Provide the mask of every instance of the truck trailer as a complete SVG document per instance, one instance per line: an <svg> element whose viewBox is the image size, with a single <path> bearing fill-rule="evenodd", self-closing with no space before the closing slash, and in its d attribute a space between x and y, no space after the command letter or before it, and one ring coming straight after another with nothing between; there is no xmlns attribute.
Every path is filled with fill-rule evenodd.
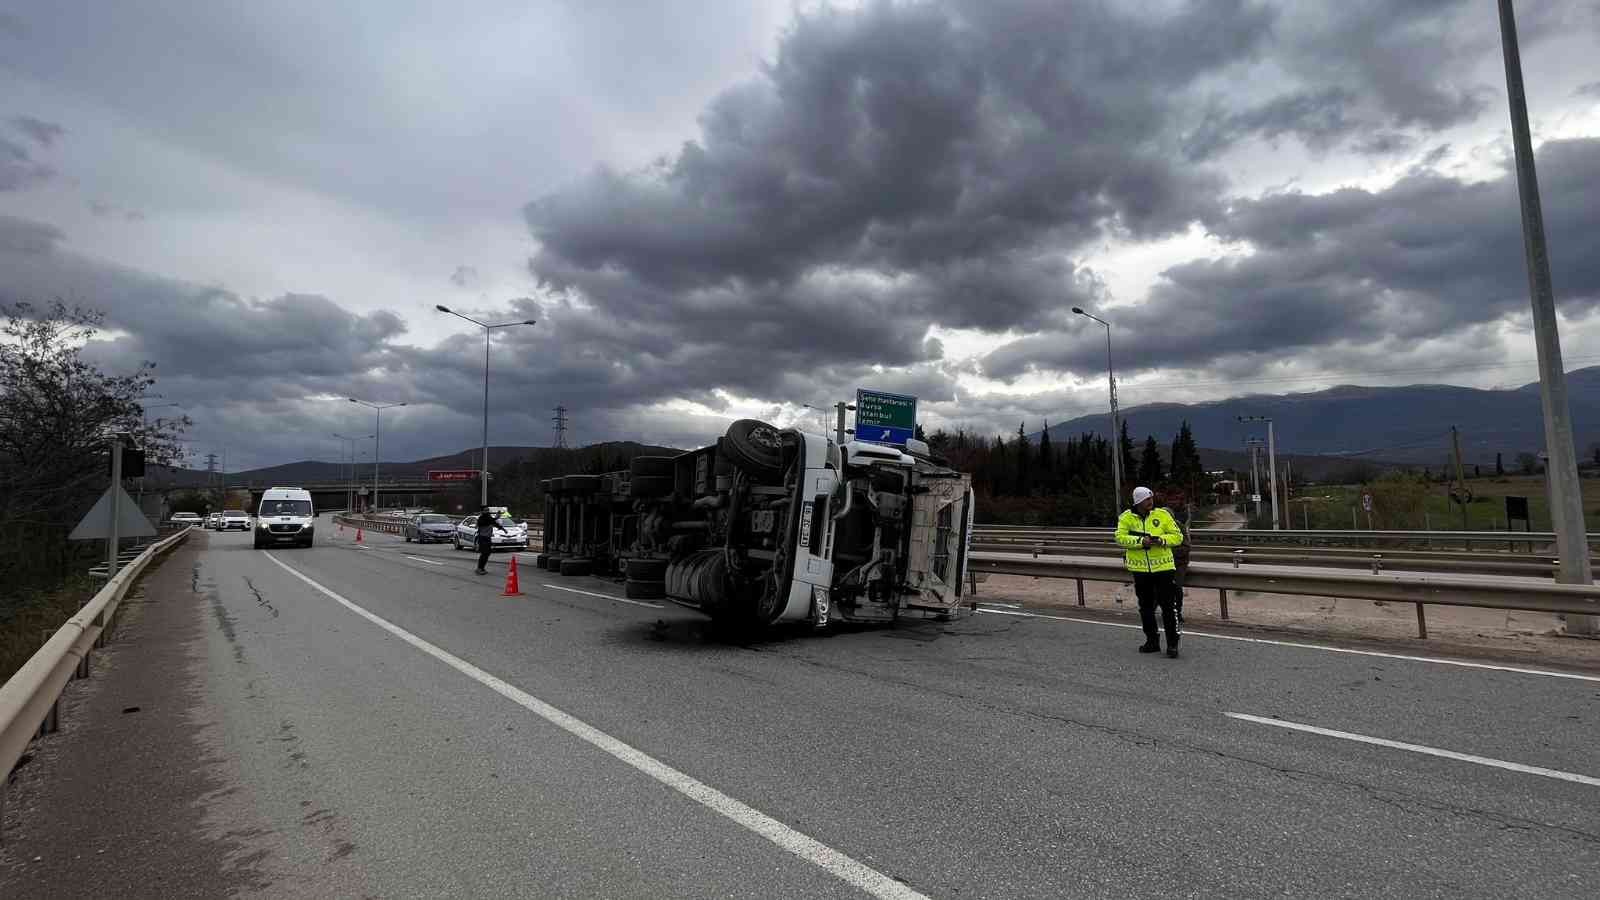
<svg viewBox="0 0 1600 900"><path fill-rule="evenodd" d="M671 457L640 456L624 471L553 478L542 482L546 503L543 545L537 564L565 575L622 575L626 598L644 600L666 599L700 611L723 623L759 627L798 622L822 629L835 622L890 622L907 616L948 618L967 604L966 576L974 510L970 479L914 441L902 448L855 441L839 443L826 436L740 419L714 444Z"/></svg>

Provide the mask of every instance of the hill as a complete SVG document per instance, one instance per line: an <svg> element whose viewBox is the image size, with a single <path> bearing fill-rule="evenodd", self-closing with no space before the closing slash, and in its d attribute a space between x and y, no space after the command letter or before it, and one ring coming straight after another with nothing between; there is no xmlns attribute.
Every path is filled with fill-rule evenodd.
<svg viewBox="0 0 1600 900"><path fill-rule="evenodd" d="M268 482L287 485L336 481L347 477L348 466L337 462L307 460L262 468L227 473L229 484ZM562 450L546 447L509 446L490 446L490 468L497 469L516 460L550 461L564 453L604 451L608 456L651 455L677 455L681 450L623 441L598 443L574 450ZM478 468L482 448L473 448L452 454L411 461L383 461L380 468L383 476L424 476L429 470ZM151 467L149 477L151 486L177 485L184 486L200 486L208 483L209 473L200 470ZM357 463L357 477L371 477L372 462Z"/></svg>
<svg viewBox="0 0 1600 900"><path fill-rule="evenodd" d="M1265 436L1265 426L1239 424L1237 416L1267 416L1274 419L1278 454L1360 459L1439 467L1449 458L1451 425L1459 427L1464 463L1491 466L1500 452L1508 469L1519 452L1537 453L1543 446L1543 421L1538 383L1513 389L1491 390L1445 385L1416 385L1400 387L1340 386L1303 394L1256 395L1190 404L1168 403L1147 404L1124 409L1121 413L1136 444L1149 434L1168 445L1184 420L1188 420L1199 448L1238 449L1246 437ZM1568 372L1568 391L1579 458L1588 456L1590 446L1600 441L1600 366ZM1088 432L1109 433L1109 414L1079 417L1050 427L1052 441ZM1205 455L1207 466L1212 466L1212 454Z"/></svg>

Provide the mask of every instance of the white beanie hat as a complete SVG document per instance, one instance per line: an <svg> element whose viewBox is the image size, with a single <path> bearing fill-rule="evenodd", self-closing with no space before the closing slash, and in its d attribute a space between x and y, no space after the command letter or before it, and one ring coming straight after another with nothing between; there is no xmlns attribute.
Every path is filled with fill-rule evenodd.
<svg viewBox="0 0 1600 900"><path fill-rule="evenodd" d="M1133 504L1137 505L1150 498L1153 497L1153 491L1147 487L1141 486L1135 488L1132 494Z"/></svg>

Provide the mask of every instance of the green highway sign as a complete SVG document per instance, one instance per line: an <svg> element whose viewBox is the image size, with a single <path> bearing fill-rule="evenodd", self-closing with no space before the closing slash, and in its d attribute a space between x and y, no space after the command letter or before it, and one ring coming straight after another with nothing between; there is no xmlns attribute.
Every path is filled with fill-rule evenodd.
<svg viewBox="0 0 1600 900"><path fill-rule="evenodd" d="M917 398L909 396L876 391L857 389L855 439L870 442L897 445L903 445L914 436L916 424Z"/></svg>

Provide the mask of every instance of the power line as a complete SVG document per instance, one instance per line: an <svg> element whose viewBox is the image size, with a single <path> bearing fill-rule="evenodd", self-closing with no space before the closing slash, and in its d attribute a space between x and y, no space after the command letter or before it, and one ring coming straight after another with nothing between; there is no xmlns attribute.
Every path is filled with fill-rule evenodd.
<svg viewBox="0 0 1600 900"><path fill-rule="evenodd" d="M555 415L552 419L554 426L554 448L563 449L567 448L566 434L568 427L567 409L561 404L554 408Z"/></svg>

